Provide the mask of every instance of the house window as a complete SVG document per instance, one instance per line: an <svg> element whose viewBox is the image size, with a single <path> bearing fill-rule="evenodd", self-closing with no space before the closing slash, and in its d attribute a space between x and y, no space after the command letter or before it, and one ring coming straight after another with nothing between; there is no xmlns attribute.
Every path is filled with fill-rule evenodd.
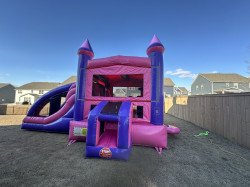
<svg viewBox="0 0 250 187"><path fill-rule="evenodd" d="M28 102L29 104L31 100L31 98L30 97L24 97L24 101Z"/></svg>
<svg viewBox="0 0 250 187"><path fill-rule="evenodd" d="M127 87L129 88L127 89L132 91L137 89L134 87Z"/></svg>
<svg viewBox="0 0 250 187"><path fill-rule="evenodd" d="M39 90L39 94L43 94L44 92L44 90Z"/></svg>
<svg viewBox="0 0 250 187"><path fill-rule="evenodd" d="M22 94L22 90L18 90L18 94Z"/></svg>
<svg viewBox="0 0 250 187"><path fill-rule="evenodd" d="M226 87L229 87L231 85L228 83L226 83Z"/></svg>
<svg viewBox="0 0 250 187"><path fill-rule="evenodd" d="M204 86L205 85L201 85L201 90L203 90Z"/></svg>
<svg viewBox="0 0 250 187"><path fill-rule="evenodd" d="M199 88L198 84L197 86L196 84L196 90L200 89Z"/></svg>
<svg viewBox="0 0 250 187"><path fill-rule="evenodd" d="M31 90L32 95L33 94L33 90Z"/></svg>
<svg viewBox="0 0 250 187"><path fill-rule="evenodd" d="M234 87L237 88L238 88L238 83L234 83Z"/></svg>

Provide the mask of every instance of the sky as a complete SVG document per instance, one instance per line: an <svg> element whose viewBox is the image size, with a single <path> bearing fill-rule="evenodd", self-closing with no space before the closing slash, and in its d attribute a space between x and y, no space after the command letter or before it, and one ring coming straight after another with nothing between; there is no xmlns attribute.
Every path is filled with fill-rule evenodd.
<svg viewBox="0 0 250 187"><path fill-rule="evenodd" d="M169 77L175 82L176 86L184 86L189 88L198 73L237 73L246 76L250 76L247 69L248 65L245 61L250 61L250 0L107 0L103 1L97 0L41 0L0 0L0 82L9 82L16 86L35 81L45 81L62 82L70 76L76 74L78 58L77 51L84 40L88 37L95 54L95 58L99 58L117 55L138 56L146 56L146 50L151 39L155 33L165 47L164 58L164 77Z"/></svg>

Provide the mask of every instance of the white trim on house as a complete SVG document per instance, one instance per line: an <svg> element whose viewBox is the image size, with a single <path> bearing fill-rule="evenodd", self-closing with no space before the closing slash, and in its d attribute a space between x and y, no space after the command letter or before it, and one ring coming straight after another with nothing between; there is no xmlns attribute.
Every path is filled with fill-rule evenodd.
<svg viewBox="0 0 250 187"><path fill-rule="evenodd" d="M200 75L202 77L212 83L213 83L213 82L205 77L201 74L200 73L197 77Z"/></svg>

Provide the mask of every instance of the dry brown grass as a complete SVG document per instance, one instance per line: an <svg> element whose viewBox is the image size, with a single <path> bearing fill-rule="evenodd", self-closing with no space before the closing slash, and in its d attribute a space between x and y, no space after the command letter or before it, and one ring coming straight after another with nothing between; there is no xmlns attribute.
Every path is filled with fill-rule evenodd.
<svg viewBox="0 0 250 187"><path fill-rule="evenodd" d="M0 126L13 125L19 125L21 124L23 119L25 116L26 115L0 115Z"/></svg>

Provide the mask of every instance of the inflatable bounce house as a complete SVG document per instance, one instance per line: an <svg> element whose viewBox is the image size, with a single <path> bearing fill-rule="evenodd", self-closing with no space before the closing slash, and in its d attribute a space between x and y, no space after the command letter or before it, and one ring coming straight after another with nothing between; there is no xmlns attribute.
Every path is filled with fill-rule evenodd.
<svg viewBox="0 0 250 187"><path fill-rule="evenodd" d="M97 59L93 59L94 55L92 48L88 40L86 39L78 51L79 58L77 76L77 82L59 87L45 94L38 99L31 108L23 121L22 129L51 132L65 133L69 133L69 144L78 141L86 141L86 157L95 157L115 159L128 159L129 157L132 145L138 145L154 147L161 154L162 149L167 147L167 134L178 134L180 130L176 127L168 125L164 125L163 67L163 57L164 47L157 37L154 36L147 50L148 57L116 56ZM48 117L39 115L42 108L49 103L50 109ZM62 97L65 101L62 104Z"/></svg>

